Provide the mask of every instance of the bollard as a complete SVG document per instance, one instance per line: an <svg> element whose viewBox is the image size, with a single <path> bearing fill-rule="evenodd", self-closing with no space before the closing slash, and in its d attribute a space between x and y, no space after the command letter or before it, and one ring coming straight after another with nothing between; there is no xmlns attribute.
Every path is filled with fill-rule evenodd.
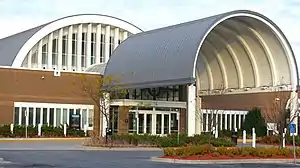
<svg viewBox="0 0 300 168"><path fill-rule="evenodd" d="M42 134L42 124L38 124L38 136L41 136Z"/></svg>
<svg viewBox="0 0 300 168"><path fill-rule="evenodd" d="M252 128L252 147L255 148L256 146L256 137L255 128Z"/></svg>
<svg viewBox="0 0 300 168"><path fill-rule="evenodd" d="M87 135L87 124L84 125L84 131L86 137Z"/></svg>
<svg viewBox="0 0 300 168"><path fill-rule="evenodd" d="M14 124L10 124L10 128L11 134L13 134L14 126Z"/></svg>
<svg viewBox="0 0 300 168"><path fill-rule="evenodd" d="M64 136L67 136L67 126L68 125L64 124Z"/></svg>
<svg viewBox="0 0 300 168"><path fill-rule="evenodd" d="M243 144L246 144L246 130L243 130Z"/></svg>

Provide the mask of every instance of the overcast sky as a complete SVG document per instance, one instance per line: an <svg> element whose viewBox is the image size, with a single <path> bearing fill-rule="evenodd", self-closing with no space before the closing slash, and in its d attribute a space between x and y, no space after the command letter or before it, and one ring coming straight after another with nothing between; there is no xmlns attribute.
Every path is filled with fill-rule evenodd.
<svg viewBox="0 0 300 168"><path fill-rule="evenodd" d="M283 31L289 39L298 58L300 58L300 0L0 0L0 21L1 25L0 38L2 38L39 25L68 15L84 13L90 13L105 14L117 17L128 21L145 30L152 29L197 19L233 10L242 9L254 10L265 15L274 21Z"/></svg>

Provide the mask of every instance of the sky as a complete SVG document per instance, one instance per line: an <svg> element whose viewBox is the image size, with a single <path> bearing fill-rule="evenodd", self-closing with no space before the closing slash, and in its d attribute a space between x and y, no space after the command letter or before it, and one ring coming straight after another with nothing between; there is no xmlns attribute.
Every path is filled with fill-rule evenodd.
<svg viewBox="0 0 300 168"><path fill-rule="evenodd" d="M66 16L76 14L89 13L104 14L114 16L130 22L144 30L149 30L179 23L198 19L209 16L234 10L238 10L242 9L251 10L261 13L275 22L283 31L291 43L296 55L300 61L300 0L0 0L0 22L1 24L0 39L16 33L42 24Z"/></svg>

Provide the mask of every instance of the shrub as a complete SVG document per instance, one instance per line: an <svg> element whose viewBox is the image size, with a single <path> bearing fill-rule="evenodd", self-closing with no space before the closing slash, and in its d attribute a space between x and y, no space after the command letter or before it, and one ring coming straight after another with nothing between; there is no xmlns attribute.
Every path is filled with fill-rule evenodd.
<svg viewBox="0 0 300 168"><path fill-rule="evenodd" d="M267 132L267 129L265 121L263 117L262 118L261 110L258 108L254 108L254 109L248 112L245 118L243 125L243 130L245 130L249 133L252 132L252 128L255 128L256 133L257 137L266 136Z"/></svg>
<svg viewBox="0 0 300 168"><path fill-rule="evenodd" d="M15 124L14 129L12 134L10 130L10 125L4 125L0 126L0 136L8 138L8 137L17 138L22 138L26 136L26 127L24 126L16 125ZM41 137L64 137L63 131L63 127L56 127L44 125L42 127L42 133ZM85 135L84 131L71 128L67 128L67 136L74 137L84 137ZM38 137L38 127L31 126L27 126L27 136L31 138L36 137Z"/></svg>
<svg viewBox="0 0 300 168"><path fill-rule="evenodd" d="M286 148L282 149L278 148L268 148L260 147L256 148L246 147L242 148L234 147L216 147L205 145L196 145L192 146L180 147L173 148L175 147L164 148L163 152L165 156L180 156L178 157L185 156L201 156L205 155L210 154L215 157L222 156L229 156L233 157L238 156L249 156L265 158L277 156L285 157L289 157L293 155L292 149ZM300 154L300 149L296 149L296 155L299 156ZM208 149L212 149L211 151Z"/></svg>

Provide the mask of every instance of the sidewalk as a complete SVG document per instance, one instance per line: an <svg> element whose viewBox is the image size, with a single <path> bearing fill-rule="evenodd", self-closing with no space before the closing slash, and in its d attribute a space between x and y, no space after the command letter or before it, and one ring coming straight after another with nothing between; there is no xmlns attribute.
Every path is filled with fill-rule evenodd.
<svg viewBox="0 0 300 168"><path fill-rule="evenodd" d="M87 138L83 137L85 138L0 138L0 143L3 142L62 142L79 141L83 141L87 139Z"/></svg>

